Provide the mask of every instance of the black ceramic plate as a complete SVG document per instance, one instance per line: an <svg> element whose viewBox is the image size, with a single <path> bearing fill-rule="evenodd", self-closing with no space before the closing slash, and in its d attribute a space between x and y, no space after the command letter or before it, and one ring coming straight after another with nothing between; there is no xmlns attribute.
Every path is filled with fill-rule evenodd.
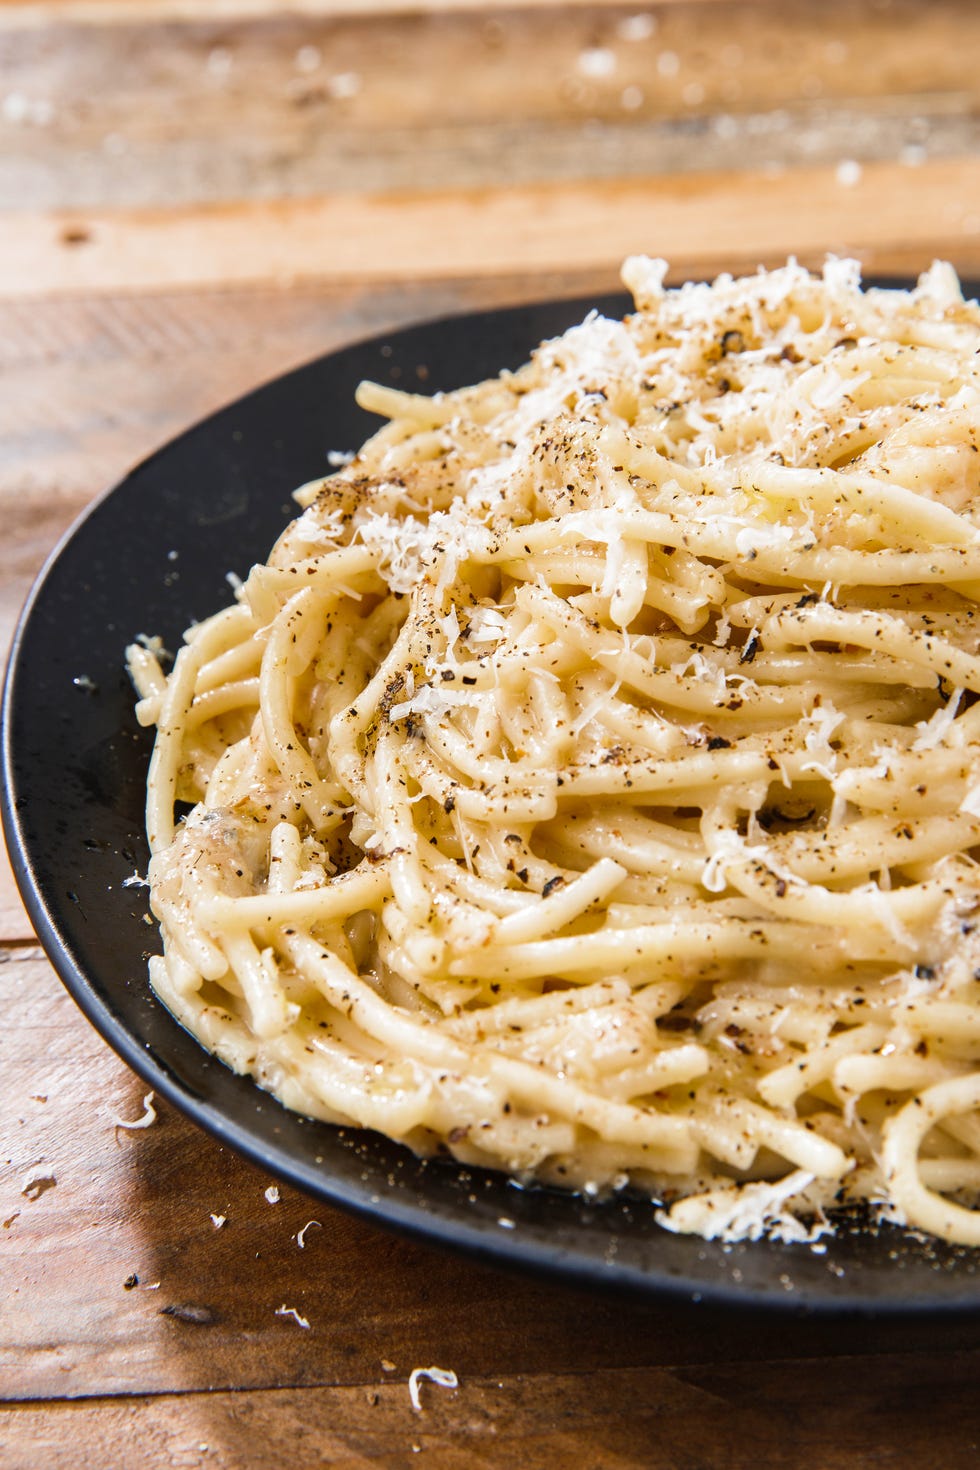
<svg viewBox="0 0 980 1470"><path fill-rule="evenodd" d="M211 1058L153 997L146 980L146 957L159 941L146 922L146 893L122 881L147 865L142 803L151 736L134 722L132 691L123 669L123 647L138 633L158 634L174 649L185 626L228 602L227 572L245 576L293 514L290 490L328 469L327 451L355 449L376 423L354 406L353 390L362 377L429 392L472 382L519 364L538 341L579 320L590 303L567 301L430 323L334 353L262 388L181 436L130 474L78 523L44 568L20 623L8 670L4 708L4 825L16 874L36 930L62 979L95 1027L147 1084L222 1141L305 1192L394 1228L503 1264L556 1275L572 1282L748 1306L799 1307L822 1311L964 1310L980 1305L980 1254L926 1245L895 1231L843 1233L824 1251L767 1243L726 1247L661 1231L647 1202L622 1198L599 1204L545 1190L518 1190L504 1179L443 1162L425 1164L377 1135L339 1129L300 1118ZM617 296L594 304L621 315L626 302Z"/></svg>

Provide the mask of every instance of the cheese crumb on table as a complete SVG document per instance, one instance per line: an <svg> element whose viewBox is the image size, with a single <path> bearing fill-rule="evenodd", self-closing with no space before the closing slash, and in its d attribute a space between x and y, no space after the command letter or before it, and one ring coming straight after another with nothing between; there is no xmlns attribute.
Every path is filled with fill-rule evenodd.
<svg viewBox="0 0 980 1470"><path fill-rule="evenodd" d="M423 1379L443 1387L450 1388L458 1388L458 1379L455 1372L437 1367L417 1368L412 1371L408 1381L409 1393L413 1410L418 1413L422 1412L419 1384Z"/></svg>

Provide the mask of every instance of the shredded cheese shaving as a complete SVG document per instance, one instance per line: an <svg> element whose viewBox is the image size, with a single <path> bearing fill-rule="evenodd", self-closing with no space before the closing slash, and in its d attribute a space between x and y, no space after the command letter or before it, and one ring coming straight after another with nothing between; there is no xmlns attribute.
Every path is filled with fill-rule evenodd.
<svg viewBox="0 0 980 1470"><path fill-rule="evenodd" d="M455 1372L437 1367L415 1368L410 1375L408 1385L412 1409L417 1413L422 1413L422 1406L420 1394L420 1384L423 1380L431 1382L441 1387L453 1389L458 1387L458 1378Z"/></svg>
<svg viewBox="0 0 980 1470"><path fill-rule="evenodd" d="M313 1227L322 1228L322 1222L312 1219L305 1224L297 1233L296 1238L297 1245L299 1249L305 1249L305 1238L308 1231Z"/></svg>
<svg viewBox="0 0 980 1470"><path fill-rule="evenodd" d="M131 1131L143 1129L152 1125L157 1120L157 1113L153 1105L155 1093L151 1092L143 1097L143 1114L135 1120L127 1121L111 1115L111 1121L115 1129L120 1129Z"/></svg>
<svg viewBox="0 0 980 1470"><path fill-rule="evenodd" d="M276 1316L289 1317L293 1319L299 1327L309 1330L311 1324L307 1318L299 1313L297 1309L293 1307L289 1307L284 1304L274 1311Z"/></svg>

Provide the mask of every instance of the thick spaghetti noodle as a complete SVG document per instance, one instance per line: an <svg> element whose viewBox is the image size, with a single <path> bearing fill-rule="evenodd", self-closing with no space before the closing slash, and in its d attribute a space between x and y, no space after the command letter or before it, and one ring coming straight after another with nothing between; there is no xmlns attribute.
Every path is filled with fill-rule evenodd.
<svg viewBox="0 0 980 1470"><path fill-rule="evenodd" d="M634 258L623 270L638 309L622 323L594 316L495 381L429 399L364 384L358 401L390 420L345 468L297 493L302 512L228 609L190 631L169 676L145 647L129 651L142 721L157 725L148 796L152 898L166 952L150 964L155 991L206 1047L304 1113L379 1130L414 1147L593 1192L630 1183L662 1201L669 1227L731 1238L774 1231L798 1239L833 1201L869 1199L886 1215L955 1241L980 1242L980 868L980 313L939 264L909 293L860 289L855 265L830 261L820 277L795 267L666 292L661 264ZM175 827L174 800L196 804Z"/></svg>

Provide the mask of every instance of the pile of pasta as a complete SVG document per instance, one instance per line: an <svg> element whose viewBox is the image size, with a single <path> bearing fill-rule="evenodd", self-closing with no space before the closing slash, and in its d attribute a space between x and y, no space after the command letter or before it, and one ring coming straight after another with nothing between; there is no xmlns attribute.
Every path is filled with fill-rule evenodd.
<svg viewBox="0 0 980 1470"><path fill-rule="evenodd" d="M958 1242L980 1244L980 621L980 313L939 263L910 292L861 288L857 265L832 259L818 275L797 266L667 290L664 264L642 257L623 266L636 309L621 322L594 315L492 381L429 397L364 383L357 401L389 420L349 462L296 493L301 512L223 612L190 629L170 671L149 646L129 650L141 722L157 726L148 788L151 899L165 948L150 964L153 989L205 1047L303 1114L378 1131L415 1149L594 1194L629 1186L653 1198L667 1227L712 1237L813 1240L831 1207L863 1200L880 1216Z"/></svg>

